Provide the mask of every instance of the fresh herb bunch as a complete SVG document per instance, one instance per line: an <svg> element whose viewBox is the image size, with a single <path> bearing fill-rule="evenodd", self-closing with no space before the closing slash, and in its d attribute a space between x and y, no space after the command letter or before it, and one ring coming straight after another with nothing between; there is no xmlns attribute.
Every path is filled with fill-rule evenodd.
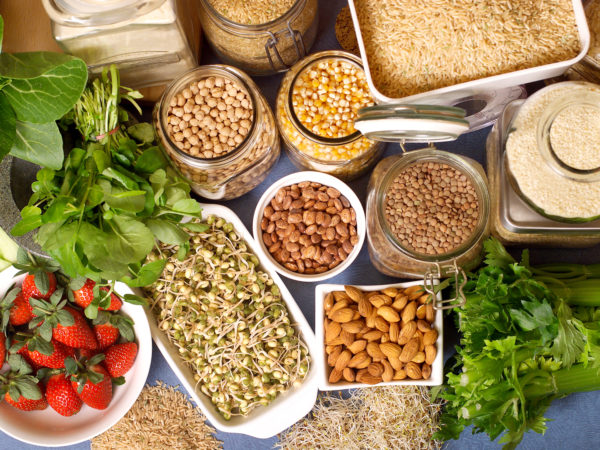
<svg viewBox="0 0 600 450"><path fill-rule="evenodd" d="M486 432L492 440L503 434L500 440L506 450L515 448L529 429L544 434L546 420L543 415L553 400L574 392L600 389L600 291L584 306L570 307L568 303L574 299L581 298L587 288L570 287L570 297L562 299L559 295L568 284L566 274L574 270L584 272L582 265L547 266L535 269L529 266L528 253L524 251L522 263L517 263L496 240L491 239L485 242L486 258L484 267L469 276L464 290L467 300L465 306L456 310L456 321L461 337L454 364L447 376L447 385L442 388L441 397L447 401L442 418L443 428L435 437L439 439L457 439L464 428L472 424L474 432ZM551 269L559 278L549 277ZM589 284L595 284L598 280L589 279Z"/></svg>
<svg viewBox="0 0 600 450"><path fill-rule="evenodd" d="M13 235L20 235L39 228L35 239L45 251L60 263L65 273L74 278L79 276L97 281L102 279L121 280L132 286L150 285L162 272L165 262L160 260L144 264L145 259L155 245L155 239L167 244L179 245L186 249L189 236L179 224L184 216L201 217L201 205L190 197L190 186L174 172L155 143L153 128L148 122L126 126L130 115L119 105L125 98L137 108L136 99L141 97L139 92L121 88L117 68L112 66L87 87L68 118L76 127L83 139L82 148L73 148L66 159L63 168L59 170L42 169L37 174L37 180L32 185L33 194L28 205L21 211L22 219L12 230Z"/></svg>

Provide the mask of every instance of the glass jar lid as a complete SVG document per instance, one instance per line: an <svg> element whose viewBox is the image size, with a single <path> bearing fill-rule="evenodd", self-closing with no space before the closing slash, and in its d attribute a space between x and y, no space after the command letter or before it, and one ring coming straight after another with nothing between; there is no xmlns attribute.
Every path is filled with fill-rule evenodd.
<svg viewBox="0 0 600 450"><path fill-rule="evenodd" d="M465 118L466 112L461 108L433 105L393 104L366 107L359 110L354 126L365 136L374 140L390 142L418 143L427 142L439 142L455 140L463 133L469 130L469 123Z"/></svg>

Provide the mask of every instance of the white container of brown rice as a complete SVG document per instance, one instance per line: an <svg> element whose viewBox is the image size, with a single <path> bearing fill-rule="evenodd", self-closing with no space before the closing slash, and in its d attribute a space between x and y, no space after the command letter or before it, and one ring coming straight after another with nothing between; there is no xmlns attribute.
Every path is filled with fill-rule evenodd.
<svg viewBox="0 0 600 450"><path fill-rule="evenodd" d="M475 102L478 108L471 110L468 118L471 130L490 124L499 116L506 104L520 96L515 86L561 75L585 56L590 46L590 34L582 4L580 0L517 0L510 2L487 0L476 2L452 2L445 0L349 0L349 5L367 80L376 103L426 103L432 105L460 106Z"/></svg>

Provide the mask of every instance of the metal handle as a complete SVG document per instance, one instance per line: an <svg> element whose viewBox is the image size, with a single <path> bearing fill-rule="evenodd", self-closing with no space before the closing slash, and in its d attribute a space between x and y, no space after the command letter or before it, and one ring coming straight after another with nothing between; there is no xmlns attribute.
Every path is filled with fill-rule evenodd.
<svg viewBox="0 0 600 450"><path fill-rule="evenodd" d="M438 263L436 263L428 269L424 275L424 290L433 297L433 309L440 310L446 310L464 306L466 302L466 298L464 294L463 289L466 284L467 278L465 272L455 262L442 266ZM452 275L453 273L456 289L456 293L454 297L450 299L438 299L435 290L435 280L440 278L444 275Z"/></svg>
<svg viewBox="0 0 600 450"><path fill-rule="evenodd" d="M279 42L277 35L270 31L267 32L270 36L265 45L265 50L272 69L277 72L282 72L287 70L292 66L286 64L278 50L277 45ZM283 35L289 35L293 42L297 57L292 64L304 57L306 54L306 48L303 39L302 34L297 30L292 29L290 20L287 23L287 30L283 31ZM274 60L278 61L279 67L276 67ZM271 52L275 55L273 57Z"/></svg>

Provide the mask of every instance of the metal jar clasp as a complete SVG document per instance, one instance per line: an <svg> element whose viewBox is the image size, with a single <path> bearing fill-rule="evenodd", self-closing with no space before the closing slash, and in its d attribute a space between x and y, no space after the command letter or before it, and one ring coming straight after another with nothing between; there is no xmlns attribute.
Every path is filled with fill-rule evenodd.
<svg viewBox="0 0 600 450"><path fill-rule="evenodd" d="M428 269L424 275L424 290L432 296L434 309L439 310L446 310L464 306L466 302L466 298L463 291L464 286L466 285L467 279L465 272L453 260L453 264L440 265L439 263L435 263ZM456 289L454 297L449 299L438 299L436 289L436 281L443 277L449 276L454 276L454 282Z"/></svg>

